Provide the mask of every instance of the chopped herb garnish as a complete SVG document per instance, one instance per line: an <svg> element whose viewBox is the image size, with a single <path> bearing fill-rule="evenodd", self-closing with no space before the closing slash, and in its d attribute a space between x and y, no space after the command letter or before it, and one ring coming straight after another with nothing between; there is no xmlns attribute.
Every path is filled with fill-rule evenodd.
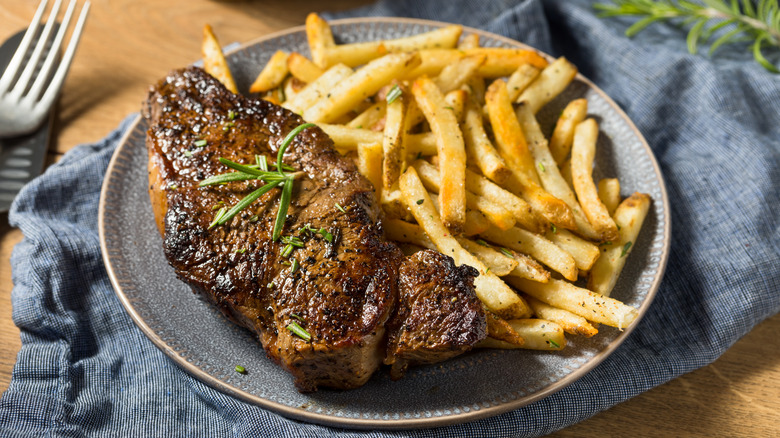
<svg viewBox="0 0 780 438"><path fill-rule="evenodd" d="M553 224L551 224L551 231L555 234L556 234L558 230L557 231L557 227Z"/></svg>
<svg viewBox="0 0 780 438"><path fill-rule="evenodd" d="M424 203L424 199L418 199L416 202L417 205L420 205Z"/></svg>
<svg viewBox="0 0 780 438"><path fill-rule="evenodd" d="M446 109L453 110L454 112L454 108L450 106L443 107Z"/></svg>
<svg viewBox="0 0 780 438"><path fill-rule="evenodd" d="M242 366L240 365L236 365L235 368L235 370L237 373L244 374L246 373L246 369Z"/></svg>
<svg viewBox="0 0 780 438"><path fill-rule="evenodd" d="M545 172L545 170L546 170L544 165L541 161L540 163L539 161L538 166L541 172Z"/></svg>
<svg viewBox="0 0 780 438"><path fill-rule="evenodd" d="M188 150L185 150L184 153L185 157L189 158L192 157L192 152Z"/></svg>
<svg viewBox="0 0 780 438"><path fill-rule="evenodd" d="M288 324L286 328L296 335L302 339L306 341L311 341L311 335L295 321Z"/></svg>
<svg viewBox="0 0 780 438"><path fill-rule="evenodd" d="M294 318L303 323L305 323L305 322L302 317L294 313L293 312L290 316L293 318Z"/></svg>
<svg viewBox="0 0 780 438"><path fill-rule="evenodd" d="M359 125L355 128L358 129L362 129L363 127L363 125Z"/></svg>
<svg viewBox="0 0 780 438"><path fill-rule="evenodd" d="M286 244L291 245L295 247L302 248L304 247L304 243L300 238L293 236L283 236L281 239L282 242Z"/></svg>
<svg viewBox="0 0 780 438"><path fill-rule="evenodd" d="M396 99L402 95L402 91L398 85L396 83L389 91L386 96L386 101L388 105L392 104Z"/></svg>
<svg viewBox="0 0 780 438"><path fill-rule="evenodd" d="M291 267L291 273L295 273L298 269L300 265L297 259L293 259L293 261Z"/></svg>
<svg viewBox="0 0 780 438"><path fill-rule="evenodd" d="M621 255L621 258L627 255L628 252L632 245L632 242L628 241L623 247Z"/></svg>
<svg viewBox="0 0 780 438"><path fill-rule="evenodd" d="M242 248L237 250L234 252L242 254L246 252L246 248Z"/></svg>
<svg viewBox="0 0 780 438"><path fill-rule="evenodd" d="M275 283L274 282L270 282L267 284L267 288L272 289L275 287Z"/></svg>
<svg viewBox="0 0 780 438"><path fill-rule="evenodd" d="M204 139L200 139L202 140L198 140L193 143L195 147L205 147L208 143L208 141Z"/></svg>
<svg viewBox="0 0 780 438"><path fill-rule="evenodd" d="M235 112L233 110L229 110L228 113L228 119L230 120L234 120L235 116Z"/></svg>
<svg viewBox="0 0 780 438"><path fill-rule="evenodd" d="M335 203L336 208L343 213L346 213L345 209L338 203Z"/></svg>
<svg viewBox="0 0 780 438"><path fill-rule="evenodd" d="M247 220L251 223L254 223L258 221L259 220L259 216L257 215L253 215Z"/></svg>
<svg viewBox="0 0 780 438"><path fill-rule="evenodd" d="M600 242L598 246L605 246L610 245L613 243L610 241L605 241L601 243Z"/></svg>
<svg viewBox="0 0 780 438"><path fill-rule="evenodd" d="M488 243L481 239L477 239L476 242L477 243L481 245L486 247L490 247Z"/></svg>
<svg viewBox="0 0 780 438"><path fill-rule="evenodd" d="M552 340L548 340L548 341L552 346L556 348L560 348L560 345L556 343L556 342Z"/></svg>
<svg viewBox="0 0 780 438"><path fill-rule="evenodd" d="M233 181L260 180L266 184L249 194L233 207L215 220L209 228L215 225L222 225L231 219L239 212L271 190L278 187L282 189L281 197L273 230L273 241L277 241L281 235L292 195L293 182L297 174L286 174L284 170L293 170L289 166L285 166L282 162L283 155L293 140L301 131L315 125L310 123L306 123L294 128L284 139L277 153L276 171L272 172L267 170L267 164L264 165L265 159L256 157L256 166L246 165L233 162L224 158L219 158L220 163L235 170L235 172L210 177L200 183L201 187ZM205 146L205 140L201 140L195 144L202 142ZM231 126L235 124L228 122Z"/></svg>
<svg viewBox="0 0 780 438"><path fill-rule="evenodd" d="M514 258L514 255L507 249L502 247L500 250L503 254L510 258Z"/></svg>
<svg viewBox="0 0 780 438"><path fill-rule="evenodd" d="M487 267L485 271L485 274L488 274L490 271L490 267Z"/></svg>
<svg viewBox="0 0 780 438"><path fill-rule="evenodd" d="M320 228L316 233L322 235L324 239L330 243L334 242L333 241L333 235L329 232L323 228Z"/></svg>
<svg viewBox="0 0 780 438"><path fill-rule="evenodd" d="M287 244L284 248L281 255L286 258L290 256L292 253L294 249L294 246L291 244Z"/></svg>
<svg viewBox="0 0 780 438"><path fill-rule="evenodd" d="M209 226L209 229L213 227L219 223L219 222L225 214L227 210L227 208L225 207L221 207L216 214L213 220Z"/></svg>

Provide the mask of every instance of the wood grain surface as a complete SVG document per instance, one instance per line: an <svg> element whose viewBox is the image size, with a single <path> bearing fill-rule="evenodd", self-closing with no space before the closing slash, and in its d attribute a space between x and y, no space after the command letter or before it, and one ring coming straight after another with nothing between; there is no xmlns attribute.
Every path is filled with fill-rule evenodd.
<svg viewBox="0 0 780 438"><path fill-rule="evenodd" d="M313 11L346 9L370 3L366 0L317 1L313 0L234 1L180 0L92 0L91 14L59 103L49 157L49 164L75 145L99 140L118 125L128 114L138 112L148 86L171 69L188 64L199 57L202 25L210 22L222 43L248 41L269 33L302 24L307 13ZM780 315L776 315L758 326L711 365L680 377L553 435L559 437L641 436L646 437L691 436L778 436L780 418ZM5 391L11 379L12 368L21 344L18 330L12 322L11 296L12 280L9 260L14 245L22 239L21 231L8 226L8 214L0 214L0 391ZM37 6L38 0L15 0L0 2L0 42L27 25Z"/></svg>

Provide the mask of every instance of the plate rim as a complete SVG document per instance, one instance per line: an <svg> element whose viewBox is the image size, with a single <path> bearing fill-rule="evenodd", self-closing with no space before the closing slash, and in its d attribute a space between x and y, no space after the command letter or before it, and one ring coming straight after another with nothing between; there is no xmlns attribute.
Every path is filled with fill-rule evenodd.
<svg viewBox="0 0 780 438"><path fill-rule="evenodd" d="M532 394L499 405L438 417L393 419L385 420L341 417L307 411L250 394L209 374L180 356L147 324L134 307L120 284L120 280L114 268L106 239L105 209L112 174L116 171L122 151L129 147L129 138L142 121L140 113L128 126L110 160L102 184L98 209L98 228L102 258L112 286L123 307L147 338L179 367L201 382L223 393L291 419L300 420L322 425L358 429L372 429L395 430L439 427L470 422L499 415L525 406L552 395L579 380L612 354L636 328L652 304L665 274L671 245L671 220L669 199L663 175L655 155L643 135L621 107L600 88L578 71L576 78L584 83L606 101L635 135L648 156L658 183L661 199L652 202L663 202L663 236L657 272L639 309L637 317L633 324L624 330L611 342L581 366L561 379ZM331 25L348 25L372 23L415 24L438 27L454 24L433 20L397 17L362 17L328 20ZM269 40L304 31L306 25L298 25L255 38L225 52L226 58L234 53ZM461 25L464 33L475 33L515 47L533 50L548 59L553 59L550 55L526 44L501 35L475 28Z"/></svg>

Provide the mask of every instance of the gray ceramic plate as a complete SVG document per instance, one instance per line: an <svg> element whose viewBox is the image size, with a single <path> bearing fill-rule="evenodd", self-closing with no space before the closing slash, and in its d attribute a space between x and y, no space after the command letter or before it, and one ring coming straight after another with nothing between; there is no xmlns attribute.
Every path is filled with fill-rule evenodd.
<svg viewBox="0 0 780 438"><path fill-rule="evenodd" d="M475 420L515 409L551 394L578 379L608 356L631 333L631 328L621 331L604 326L593 339L570 336L569 346L561 353L479 350L443 363L412 369L403 380L392 382L385 371L377 373L364 387L350 391L323 390L313 394L300 394L295 390L290 376L267 358L258 342L247 332L229 323L220 313L191 293L189 288L177 279L163 256L161 239L155 227L147 190L146 153L144 143L146 123L139 119L127 134L110 163L102 191L99 222L105 264L121 302L142 331L181 368L213 388L292 418L335 426L355 428L415 428L437 426ZM564 94L540 112L542 126L546 133L566 101L581 97L588 99L590 113L599 119L601 131L594 177L619 176L624 197L637 190L651 195L653 206L613 295L646 313L662 277L668 253L670 226L668 202L660 171L648 145L625 114L605 94L580 75ZM228 59L240 88L244 91L277 48L309 54L304 29L300 27L259 39L230 52ZM441 27L442 23L417 20L380 18L333 21L334 34L341 43L409 35ZM484 46L525 47L517 42L473 29L464 30L479 33ZM244 376L233 371L238 363L248 370Z"/></svg>

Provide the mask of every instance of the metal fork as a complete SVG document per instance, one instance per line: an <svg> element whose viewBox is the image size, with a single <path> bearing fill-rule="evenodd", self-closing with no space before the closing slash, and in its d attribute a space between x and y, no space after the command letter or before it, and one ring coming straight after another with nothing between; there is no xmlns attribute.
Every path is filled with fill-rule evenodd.
<svg viewBox="0 0 780 438"><path fill-rule="evenodd" d="M55 64L76 5L76 0L71 0L54 39L50 38L62 0L56 0L26 64L23 63L30 47L37 34L48 0L42 0L31 23L14 55L0 79L0 137L11 137L33 132L47 116L61 88L68 71L82 32L90 5L89 0L84 5L71 35L68 46L56 70L52 75L52 69ZM43 55L48 47L48 51L42 65L40 63Z"/></svg>

